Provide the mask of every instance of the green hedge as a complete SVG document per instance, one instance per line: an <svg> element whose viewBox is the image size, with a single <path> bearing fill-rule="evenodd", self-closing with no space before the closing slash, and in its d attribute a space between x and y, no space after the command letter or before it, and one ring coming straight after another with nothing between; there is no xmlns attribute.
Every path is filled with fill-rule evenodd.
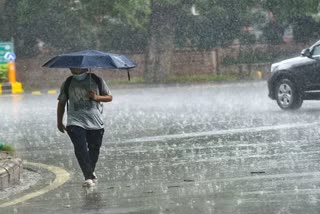
<svg viewBox="0 0 320 214"><path fill-rule="evenodd" d="M222 62L223 65L245 64L265 63L268 63L278 61L296 56L298 55L296 52L294 56L292 53L285 52L280 50L281 51L273 51L268 53L259 51L253 52L242 52L238 58L230 57L225 57Z"/></svg>
<svg viewBox="0 0 320 214"><path fill-rule="evenodd" d="M210 82L229 81L233 81L237 79L238 78L234 75L213 74L212 74L199 74L195 75L173 75L169 76L167 83L186 83L205 82Z"/></svg>
<svg viewBox="0 0 320 214"><path fill-rule="evenodd" d="M0 64L0 82L7 82L8 80L8 65L6 64Z"/></svg>
<svg viewBox="0 0 320 214"><path fill-rule="evenodd" d="M15 151L14 147L10 145L6 144L0 143L0 151L13 152Z"/></svg>

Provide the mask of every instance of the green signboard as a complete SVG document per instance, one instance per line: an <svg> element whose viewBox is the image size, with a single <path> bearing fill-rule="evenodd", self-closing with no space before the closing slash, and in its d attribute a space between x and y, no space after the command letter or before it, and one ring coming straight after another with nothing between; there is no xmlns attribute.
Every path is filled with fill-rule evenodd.
<svg viewBox="0 0 320 214"><path fill-rule="evenodd" d="M6 59L5 60L5 55L8 53L14 53L14 46L12 42L0 42L0 64L5 64L9 61Z"/></svg>

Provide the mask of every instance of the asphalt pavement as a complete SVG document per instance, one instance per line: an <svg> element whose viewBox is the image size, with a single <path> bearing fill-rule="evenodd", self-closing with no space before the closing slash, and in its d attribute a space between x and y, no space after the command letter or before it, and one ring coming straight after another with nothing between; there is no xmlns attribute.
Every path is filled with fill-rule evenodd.
<svg viewBox="0 0 320 214"><path fill-rule="evenodd" d="M73 148L68 136L57 131L55 114L57 102L55 94L30 95L32 94L0 96L0 109L3 114L0 139L15 146L18 156L27 162L28 169L40 175L35 183L25 190L0 201L0 213L120 213L221 213L225 214L318 213L320 209L320 187L319 172L320 138L319 125L320 101L305 102L299 111L283 111L267 97L266 82L252 82L254 83L190 85L163 87L158 86L111 90L115 99L104 107L106 132L96 172L99 180L97 187L90 189L80 187L83 180L80 169L73 154ZM6 206L2 205L10 202L18 202ZM25 197L32 194L36 197Z"/></svg>

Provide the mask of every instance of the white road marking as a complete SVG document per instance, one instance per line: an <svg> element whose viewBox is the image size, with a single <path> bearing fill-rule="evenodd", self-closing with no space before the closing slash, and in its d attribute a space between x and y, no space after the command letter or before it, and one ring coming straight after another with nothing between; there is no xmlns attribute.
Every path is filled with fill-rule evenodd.
<svg viewBox="0 0 320 214"><path fill-rule="evenodd" d="M187 133L180 134L164 135L159 136L147 137L132 139L125 141L123 142L125 143L138 142L147 142L164 141L174 139L179 139L195 137L202 137L220 135L228 135L235 134L261 132L265 131L280 130L284 129L301 128L306 128L310 127L319 126L320 124L320 123L315 122L313 123L302 123L290 124L286 124L271 126L254 127L248 128L235 129L223 130L216 130L203 132Z"/></svg>

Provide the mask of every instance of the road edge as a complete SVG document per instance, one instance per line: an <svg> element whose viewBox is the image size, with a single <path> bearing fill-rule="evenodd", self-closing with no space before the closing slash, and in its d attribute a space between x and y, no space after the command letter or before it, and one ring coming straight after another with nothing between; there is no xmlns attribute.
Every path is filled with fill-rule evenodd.
<svg viewBox="0 0 320 214"><path fill-rule="evenodd" d="M70 175L66 170L59 167L44 164L25 161L24 160L23 165L34 167L35 167L47 170L51 172L56 176L53 182L41 189L31 193L25 195L19 198L14 199L10 201L0 204L0 208L2 208L15 205L26 201L44 194L48 192L57 188L65 183L70 179Z"/></svg>

